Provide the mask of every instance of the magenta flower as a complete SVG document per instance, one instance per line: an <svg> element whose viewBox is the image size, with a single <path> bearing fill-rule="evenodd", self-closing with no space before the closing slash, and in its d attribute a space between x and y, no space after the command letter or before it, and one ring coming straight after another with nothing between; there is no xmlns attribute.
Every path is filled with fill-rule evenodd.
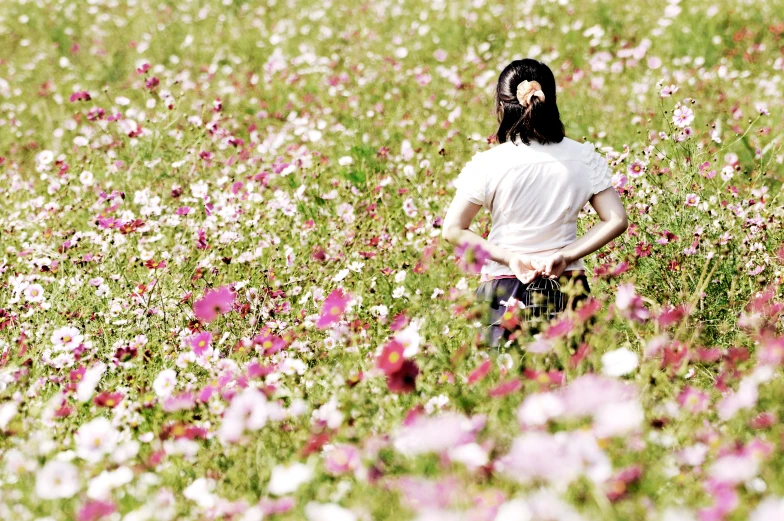
<svg viewBox="0 0 784 521"><path fill-rule="evenodd" d="M455 254L459 259L458 267L462 270L469 273L480 273L482 268L490 258L490 253L479 245L475 245L465 242L455 247Z"/></svg>
<svg viewBox="0 0 784 521"><path fill-rule="evenodd" d="M399 369L396 371L387 375L387 384L390 391L398 393L408 393L414 391L416 388L416 379L419 373L419 369L416 363L412 360L405 360Z"/></svg>
<svg viewBox="0 0 784 521"><path fill-rule="evenodd" d="M333 290L323 302L321 315L316 324L318 328L323 329L330 325L339 321L350 299L349 295L345 293L339 288Z"/></svg>
<svg viewBox="0 0 784 521"><path fill-rule="evenodd" d="M680 394L677 399L678 403L687 411L690 413L699 413L705 411L708 407L710 403L708 395L701 391L692 387L687 386Z"/></svg>
<svg viewBox="0 0 784 521"><path fill-rule="evenodd" d="M223 314L231 310L235 299L235 295L227 286L223 286L217 289L207 291L203 297L194 303L194 312L197 318L206 322L210 322L218 316Z"/></svg>
<svg viewBox="0 0 784 521"><path fill-rule="evenodd" d="M212 338L212 334L206 331L198 334L192 337L188 341L194 352L197 356L201 356L210 346Z"/></svg>
<svg viewBox="0 0 784 521"><path fill-rule="evenodd" d="M77 515L77 521L96 521L112 514L116 511L116 506L112 502L97 500L90 500L81 507Z"/></svg>

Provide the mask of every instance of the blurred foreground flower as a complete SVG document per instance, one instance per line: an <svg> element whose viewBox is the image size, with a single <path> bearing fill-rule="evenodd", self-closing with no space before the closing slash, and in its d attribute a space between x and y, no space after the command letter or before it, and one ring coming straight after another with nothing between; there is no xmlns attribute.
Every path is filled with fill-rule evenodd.
<svg viewBox="0 0 784 521"><path fill-rule="evenodd" d="M461 270L468 273L480 273L482 268L490 258L490 253L479 245L476 245L466 242L456 246L454 251L459 260L458 265Z"/></svg>
<svg viewBox="0 0 784 521"><path fill-rule="evenodd" d="M201 299L195 302L194 307L194 313L198 319L207 322L214 320L218 316L224 314L232 309L235 299L235 295L228 286L223 286L217 289L207 291Z"/></svg>

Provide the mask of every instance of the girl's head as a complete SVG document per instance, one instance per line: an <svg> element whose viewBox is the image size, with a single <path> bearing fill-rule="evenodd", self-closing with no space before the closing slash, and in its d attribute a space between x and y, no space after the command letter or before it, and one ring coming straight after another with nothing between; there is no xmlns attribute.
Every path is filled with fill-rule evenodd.
<svg viewBox="0 0 784 521"><path fill-rule="evenodd" d="M561 142L565 134L556 103L555 80L552 72L545 64L533 59L513 60L500 74L496 90L495 108L499 126L495 136L498 142L514 141L517 136L524 144L530 144L531 138L543 144ZM539 83L545 101L533 95L525 106L517 99L518 85L526 81Z"/></svg>

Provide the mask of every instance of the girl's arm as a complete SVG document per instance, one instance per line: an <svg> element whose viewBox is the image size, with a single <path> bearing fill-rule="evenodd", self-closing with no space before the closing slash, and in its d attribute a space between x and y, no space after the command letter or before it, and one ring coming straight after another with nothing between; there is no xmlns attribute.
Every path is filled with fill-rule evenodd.
<svg viewBox="0 0 784 521"><path fill-rule="evenodd" d="M541 273L534 268L530 257L514 253L504 248L489 242L468 228L482 206L471 202L456 194L444 218L441 236L448 242L455 246L464 244L477 245L489 253L490 258L494 261L509 267L522 282L529 282Z"/></svg>
<svg viewBox="0 0 784 521"><path fill-rule="evenodd" d="M616 191L612 186L592 196L589 201L601 220L593 226L577 240L562 248L555 254L535 266L539 268L544 276L552 278L558 277L570 263L594 252L622 234L628 227L627 213Z"/></svg>

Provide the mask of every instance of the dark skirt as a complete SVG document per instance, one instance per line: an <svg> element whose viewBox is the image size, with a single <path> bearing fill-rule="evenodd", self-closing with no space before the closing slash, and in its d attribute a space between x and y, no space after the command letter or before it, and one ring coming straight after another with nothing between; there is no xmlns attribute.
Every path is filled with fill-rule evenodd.
<svg viewBox="0 0 784 521"><path fill-rule="evenodd" d="M483 308L482 327L482 342L488 346L497 347L508 340L513 331L500 325L503 316L508 307L502 303L513 297L525 305L524 309L514 311L521 321L537 317L541 319L552 319L568 308L574 309L578 302L588 298L590 290L586 274L580 274L568 279L564 276L558 281L548 279L538 278L529 283L524 283L516 278L498 278L483 282L478 287L475 294ZM574 291L571 296L561 290L562 284L565 288L569 280L574 280Z"/></svg>

